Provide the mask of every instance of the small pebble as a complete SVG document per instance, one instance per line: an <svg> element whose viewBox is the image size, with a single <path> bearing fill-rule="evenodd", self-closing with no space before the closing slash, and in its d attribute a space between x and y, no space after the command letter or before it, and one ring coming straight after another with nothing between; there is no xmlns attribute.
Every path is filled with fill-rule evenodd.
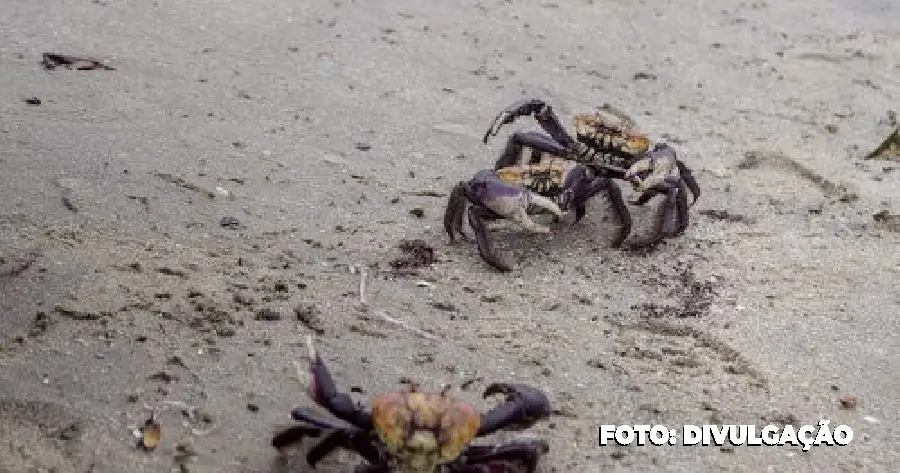
<svg viewBox="0 0 900 473"><path fill-rule="evenodd" d="M265 308L258 311L255 317L256 321L276 321L281 320L282 316L280 313L273 309Z"/></svg>
<svg viewBox="0 0 900 473"><path fill-rule="evenodd" d="M840 403L842 408L847 409L854 409L857 405L857 399L853 396L845 396L840 399Z"/></svg>
<svg viewBox="0 0 900 473"><path fill-rule="evenodd" d="M220 221L220 225L221 227L234 229L239 227L240 223L238 219L234 217L228 216L224 216Z"/></svg>

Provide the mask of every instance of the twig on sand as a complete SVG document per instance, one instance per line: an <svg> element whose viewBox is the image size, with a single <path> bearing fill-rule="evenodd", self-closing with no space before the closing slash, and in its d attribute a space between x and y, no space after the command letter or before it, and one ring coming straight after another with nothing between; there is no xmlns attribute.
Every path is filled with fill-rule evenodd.
<svg viewBox="0 0 900 473"><path fill-rule="evenodd" d="M360 270L359 295L360 303L364 306L368 306L366 295L367 272L364 266Z"/></svg>
<svg viewBox="0 0 900 473"><path fill-rule="evenodd" d="M183 426L190 429L192 434L196 436L203 436L207 435L216 428L216 424L212 424L209 428L204 430L194 427L194 425L201 424L207 421L202 414L200 408L193 406L181 401L175 401L165 400L154 408L146 405L144 407L151 410L151 419L158 419L160 415L167 411L175 409L180 411L183 417L182 422Z"/></svg>
<svg viewBox="0 0 900 473"><path fill-rule="evenodd" d="M412 326L406 322L388 315L385 311L376 311L375 315L387 322L399 326L424 338L437 341L438 337L430 333Z"/></svg>
<svg viewBox="0 0 900 473"><path fill-rule="evenodd" d="M398 326L429 340L437 340L440 338L425 331L412 326L406 322L391 316L381 309L373 314L384 321ZM359 299L361 306L361 310L365 312L370 312L368 303L367 292L366 293L368 273L365 267L351 267L351 272L354 273L358 270L360 273L360 277L358 289ZM314 358L315 352L311 347L309 356ZM310 344L311 340L307 342Z"/></svg>

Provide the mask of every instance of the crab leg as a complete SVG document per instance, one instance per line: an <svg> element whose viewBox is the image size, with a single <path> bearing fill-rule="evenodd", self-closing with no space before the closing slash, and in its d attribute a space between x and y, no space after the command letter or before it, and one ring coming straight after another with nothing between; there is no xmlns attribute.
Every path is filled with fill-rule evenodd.
<svg viewBox="0 0 900 473"><path fill-rule="evenodd" d="M339 392L329 371L314 346L311 334L306 340L310 363L309 367L310 379L308 390L308 394L316 404L320 405L337 417L348 422L361 429L370 430L373 426L371 413L356 407L348 394ZM299 416L299 409L295 409L292 415Z"/></svg>
<svg viewBox="0 0 900 473"><path fill-rule="evenodd" d="M390 468L386 466L378 465L359 465L354 468L353 473L390 473Z"/></svg>
<svg viewBox="0 0 900 473"><path fill-rule="evenodd" d="M482 416L477 436L484 436L505 428L526 428L550 414L550 402L545 393L534 387L522 384L495 383L488 386L483 393L484 398L499 394L506 395L506 401Z"/></svg>
<svg viewBox="0 0 900 473"><path fill-rule="evenodd" d="M511 267L492 251L491 245L487 237L487 229L486 220L493 220L494 213L488 208L478 205L470 208L468 216L470 225L474 233L479 254L483 260L496 269L505 272L510 271Z"/></svg>
<svg viewBox="0 0 900 473"><path fill-rule="evenodd" d="M296 426L292 426L276 434L273 438L271 444L275 449L281 449L300 442L306 437L315 438L320 438L324 430L318 427L313 427L302 425L298 425Z"/></svg>
<svg viewBox="0 0 900 473"><path fill-rule="evenodd" d="M467 202L467 184L464 182L459 182L452 190L446 207L443 221L445 230L450 239L451 243L455 242L457 233L463 241L469 240L463 230L463 219Z"/></svg>
<svg viewBox="0 0 900 473"><path fill-rule="evenodd" d="M678 186L672 186L664 191L665 199L660 210L659 223L657 227L657 233L653 241L659 241L663 238L674 235L676 231L676 226L673 221L673 213L677 205L678 193Z"/></svg>
<svg viewBox="0 0 900 473"><path fill-rule="evenodd" d="M351 432L344 430L339 430L332 433L326 437L314 447L310 449L307 455L307 462L313 469L319 461L335 450L339 448L352 451L366 459L366 461L374 465L382 465L382 459L377 449L372 445L367 436L360 432ZM387 471L374 469L369 471Z"/></svg>
<svg viewBox="0 0 900 473"><path fill-rule="evenodd" d="M471 446L464 453L466 465L457 471L476 473L489 471L516 472L522 472L531 473L536 471L540 458L549 451L549 445L544 439L516 439L507 443L494 446Z"/></svg>
<svg viewBox="0 0 900 473"><path fill-rule="evenodd" d="M687 200L687 188L686 181L682 181L679 185L676 201L676 210L677 226L674 235L681 235L688 227L690 218L689 215L689 210L690 206Z"/></svg>
<svg viewBox="0 0 900 473"><path fill-rule="evenodd" d="M616 247L621 245L631 232L632 226L632 221L630 213L623 198L621 190L612 179L605 177L599 177L592 180L585 189L578 192L572 197L572 204L575 210L575 221L576 223L582 219L586 213L586 202L600 192L605 192L613 210L620 223L620 228L619 233L613 241L611 246Z"/></svg>
<svg viewBox="0 0 900 473"><path fill-rule="evenodd" d="M483 143L487 143L491 136L496 136L503 125L513 123L517 118L533 114L540 126L559 144L565 147L571 146L575 141L566 131L551 107L541 100L537 99L523 99L512 104L499 113L495 118L483 138Z"/></svg>
<svg viewBox="0 0 900 473"><path fill-rule="evenodd" d="M701 195L701 191L695 177L690 169L680 161L676 161L681 178L690 190L694 198L689 206L693 206Z"/></svg>

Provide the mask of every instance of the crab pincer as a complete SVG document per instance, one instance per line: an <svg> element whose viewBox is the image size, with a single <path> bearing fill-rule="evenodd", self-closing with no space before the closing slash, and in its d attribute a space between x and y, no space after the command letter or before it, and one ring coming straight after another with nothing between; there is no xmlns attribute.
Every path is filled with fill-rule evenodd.
<svg viewBox="0 0 900 473"><path fill-rule="evenodd" d="M306 340L309 362L307 395L318 405L325 408L335 416L356 426L364 428L371 428L372 422L372 417L370 413L357 407L348 394L339 391L327 367L314 346L311 334ZM304 409L296 409L291 413L296 420L303 420L308 416Z"/></svg>
<svg viewBox="0 0 900 473"><path fill-rule="evenodd" d="M482 396L486 398L496 395L505 395L506 401L482 416L481 425L479 429L479 436L486 435L501 429L520 430L528 428L551 414L551 404L546 394L537 388L529 385L518 383L494 383L487 386Z"/></svg>
<svg viewBox="0 0 900 473"><path fill-rule="evenodd" d="M556 202L524 186L506 181L498 171L484 170L477 173L471 180L460 182L451 191L444 217L444 228L453 243L457 234L466 239L462 228L464 216L468 205L468 222L473 232L480 256L493 267L501 271L508 271L512 268L495 253L488 239L488 222L505 219L514 221L524 228L535 233L548 233L550 229L533 221L529 212L531 206L541 208L558 217L564 217L565 213Z"/></svg>

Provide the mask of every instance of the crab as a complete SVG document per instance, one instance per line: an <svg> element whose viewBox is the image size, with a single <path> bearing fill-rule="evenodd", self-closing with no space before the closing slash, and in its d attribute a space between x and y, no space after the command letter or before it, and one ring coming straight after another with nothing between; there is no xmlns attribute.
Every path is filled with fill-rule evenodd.
<svg viewBox="0 0 900 473"><path fill-rule="evenodd" d="M558 158L547 157L537 163L507 166L499 169L478 171L469 181L462 181L455 185L449 197L444 217L444 226L452 244L456 241L457 234L464 240L470 240L463 230L463 216L468 206L468 222L474 233L478 251L484 261L499 271L510 271L512 267L493 251L487 236L489 222L505 219L518 223L521 227L534 233L549 233L551 228L534 222L532 215L539 213L551 213L557 222L573 209L575 214L574 223L580 221L586 213L586 202L603 190L621 199L619 189L609 178L598 176L588 167L574 161Z"/></svg>
<svg viewBox="0 0 900 473"><path fill-rule="evenodd" d="M280 450L308 438L324 438L307 453L307 462L311 467L337 448L354 451L368 462L356 466L353 473L390 473L397 472L420 473L534 473L540 458L550 450L547 441L539 438L521 438L493 445L471 445L474 439L505 429L526 429L550 415L550 404L546 395L537 388L522 384L496 383L489 385L483 393L484 398L499 394L506 395L506 401L484 414L480 414L471 404L452 398L446 385L440 392L423 392L414 383L404 390L379 395L374 399L371 410L354 404L348 394L339 392L331 375L309 336L307 340L310 361L308 394L317 404L348 424L321 418L305 409L297 408L292 411L292 418L300 423L274 435L271 445Z"/></svg>
<svg viewBox="0 0 900 473"><path fill-rule="evenodd" d="M545 133L535 132L515 132L509 137L505 148L495 164L495 169L506 167L523 161L523 155L526 148L531 150L530 163L539 162L547 155L573 160L589 167L600 177L631 182L640 171L636 169L630 172L630 168L645 159L647 153L657 149L651 149L649 137L635 130L629 120L616 120L599 112L591 114L579 114L574 117L575 139L566 131L550 105L539 99L525 99L512 104L497 115L482 139L485 145L492 136L496 136L503 125L512 123L519 117L533 115ZM621 223L621 230L611 246L618 247L624 242L632 228L631 216L618 188L613 182L606 187L608 198L617 217ZM701 192L698 184L690 169L676 157L673 149L671 153L678 172L667 172L678 194L684 194L687 188L693 195L693 200L687 207L693 206ZM655 243L667 237L679 234L685 230L664 232L668 227L661 223L652 239Z"/></svg>

